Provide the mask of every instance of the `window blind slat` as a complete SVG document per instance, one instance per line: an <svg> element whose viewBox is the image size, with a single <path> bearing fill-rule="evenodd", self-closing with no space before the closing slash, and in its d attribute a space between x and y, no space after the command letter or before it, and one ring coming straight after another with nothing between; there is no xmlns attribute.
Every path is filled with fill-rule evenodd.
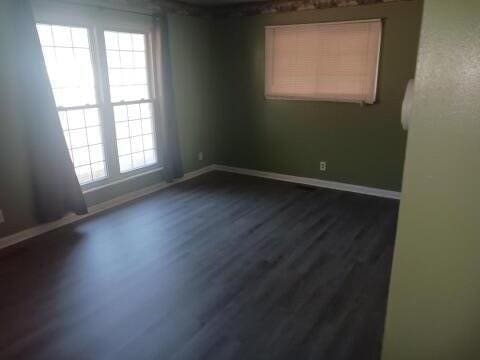
<svg viewBox="0 0 480 360"><path fill-rule="evenodd" d="M377 74L382 24L380 20L371 21L266 27L266 97L273 98L312 99L335 101L374 103L376 98Z"/></svg>

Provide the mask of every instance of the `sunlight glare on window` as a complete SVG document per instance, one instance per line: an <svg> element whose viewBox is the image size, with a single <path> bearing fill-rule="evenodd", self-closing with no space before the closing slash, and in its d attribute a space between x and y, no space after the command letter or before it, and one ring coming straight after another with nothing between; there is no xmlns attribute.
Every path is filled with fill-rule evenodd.
<svg viewBox="0 0 480 360"><path fill-rule="evenodd" d="M56 104L59 109L59 117L69 152L80 184L84 184L107 177L102 136L102 132L98 108L94 106L97 102L96 98L95 85L88 30L84 28L62 26L43 24L37 24L37 29L48 73Z"/></svg>

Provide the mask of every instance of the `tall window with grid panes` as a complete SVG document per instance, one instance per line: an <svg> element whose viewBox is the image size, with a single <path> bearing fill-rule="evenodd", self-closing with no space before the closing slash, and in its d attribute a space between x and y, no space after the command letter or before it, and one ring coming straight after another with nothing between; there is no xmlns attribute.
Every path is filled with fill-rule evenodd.
<svg viewBox="0 0 480 360"><path fill-rule="evenodd" d="M105 183L158 166L157 146L152 103L153 103L151 74L148 61L151 49L147 33L100 30L95 27L84 27L39 23L37 28L46 66L56 103L67 146L80 184L87 187L100 182Z"/></svg>

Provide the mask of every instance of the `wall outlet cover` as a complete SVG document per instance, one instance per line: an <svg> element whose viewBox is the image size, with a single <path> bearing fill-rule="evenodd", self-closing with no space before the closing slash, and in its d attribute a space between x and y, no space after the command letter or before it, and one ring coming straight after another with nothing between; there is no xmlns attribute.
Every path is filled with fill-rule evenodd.
<svg viewBox="0 0 480 360"><path fill-rule="evenodd" d="M327 162L325 161L321 161L320 164L320 171L326 171L327 167Z"/></svg>
<svg viewBox="0 0 480 360"><path fill-rule="evenodd" d="M5 222L5 218L4 217L3 212L4 211L0 210L0 224Z"/></svg>
<svg viewBox="0 0 480 360"><path fill-rule="evenodd" d="M198 159L199 161L203 161L203 152L199 152L198 155Z"/></svg>

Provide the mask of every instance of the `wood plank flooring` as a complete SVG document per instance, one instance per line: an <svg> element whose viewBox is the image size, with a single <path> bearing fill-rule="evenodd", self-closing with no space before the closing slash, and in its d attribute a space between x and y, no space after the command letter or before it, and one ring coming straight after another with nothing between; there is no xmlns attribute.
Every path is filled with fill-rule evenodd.
<svg viewBox="0 0 480 360"><path fill-rule="evenodd" d="M243 359L326 359L379 360L398 207L397 201L325 189L312 189L293 184L218 172L214 172L174 186L150 196L83 221L48 233L0 253L0 359Z"/></svg>

